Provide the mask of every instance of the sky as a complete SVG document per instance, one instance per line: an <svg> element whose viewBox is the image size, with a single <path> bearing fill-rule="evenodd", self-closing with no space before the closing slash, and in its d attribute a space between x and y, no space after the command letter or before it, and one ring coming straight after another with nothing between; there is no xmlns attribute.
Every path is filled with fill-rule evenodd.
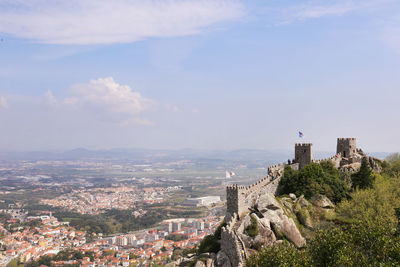
<svg viewBox="0 0 400 267"><path fill-rule="evenodd" d="M400 127L398 123L400 112L400 0L261 0L257 1L219 0L0 0L0 150L60 150L81 147L92 149L130 148L180 149L184 148L207 149L271 149L292 150L295 142L312 142L316 151L335 151L337 137L357 137L358 146L367 151L400 152ZM298 139L298 130L304 133L303 139Z"/></svg>

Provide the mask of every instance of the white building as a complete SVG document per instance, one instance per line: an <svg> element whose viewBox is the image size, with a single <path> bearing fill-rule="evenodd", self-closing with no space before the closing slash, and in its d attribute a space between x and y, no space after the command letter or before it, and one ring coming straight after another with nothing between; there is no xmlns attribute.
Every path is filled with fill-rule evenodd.
<svg viewBox="0 0 400 267"><path fill-rule="evenodd" d="M199 230L204 230L204 221L200 220L195 220L194 222L193 220L192 227Z"/></svg>
<svg viewBox="0 0 400 267"><path fill-rule="evenodd" d="M210 205L215 204L221 201L220 196L205 196L207 197L191 198L187 198L183 203L183 205L192 206L206 206Z"/></svg>
<svg viewBox="0 0 400 267"><path fill-rule="evenodd" d="M146 234L144 238L144 240L147 244L147 242L152 242L159 239L159 238L158 234Z"/></svg>
<svg viewBox="0 0 400 267"><path fill-rule="evenodd" d="M132 245L135 246L139 246L145 243L144 239L136 239L138 240L133 240L133 241Z"/></svg>
<svg viewBox="0 0 400 267"><path fill-rule="evenodd" d="M176 232L181 230L181 223L179 222L172 222L172 232Z"/></svg>
<svg viewBox="0 0 400 267"><path fill-rule="evenodd" d="M134 241L136 240L136 236L131 234L130 235L126 235L127 241L127 242L129 245L133 245Z"/></svg>
<svg viewBox="0 0 400 267"><path fill-rule="evenodd" d="M127 238L124 236L118 236L116 239L116 244L119 246L126 246L127 244Z"/></svg>

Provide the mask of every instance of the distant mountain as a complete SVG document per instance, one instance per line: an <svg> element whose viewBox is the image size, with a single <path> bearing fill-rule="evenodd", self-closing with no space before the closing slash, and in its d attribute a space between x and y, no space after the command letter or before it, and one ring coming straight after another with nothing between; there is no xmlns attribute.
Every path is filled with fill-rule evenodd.
<svg viewBox="0 0 400 267"><path fill-rule="evenodd" d="M0 151L0 160L6 161L11 160L81 160L85 159L100 160L134 160L157 161L161 162L179 160L220 160L236 162L281 162L293 158L293 151L275 150L242 149L232 150L209 150L191 149L167 150L147 149L139 148L129 149L119 148L104 150L91 150L83 148L77 148L72 150L62 151L29 151L25 152L7 151ZM335 152L317 152L313 155L317 159L332 156ZM390 153L382 152L375 152L370 154L379 158L384 158Z"/></svg>

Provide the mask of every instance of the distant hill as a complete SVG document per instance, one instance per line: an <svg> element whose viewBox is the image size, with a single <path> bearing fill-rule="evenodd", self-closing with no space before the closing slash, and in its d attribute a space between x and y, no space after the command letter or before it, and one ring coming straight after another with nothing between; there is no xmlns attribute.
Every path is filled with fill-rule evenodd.
<svg viewBox="0 0 400 267"><path fill-rule="evenodd" d="M0 151L0 160L6 161L11 160L80 160L84 159L101 160L135 160L158 161L160 162L186 159L191 160L218 160L238 162L255 162L259 163L264 162L281 162L293 158L293 151L275 150L241 149L233 150L210 150L190 149L168 150L146 149L138 148L128 149L120 148L104 150L91 150L84 148L77 148L72 150L60 151L27 151L23 152L19 151ZM315 152L315 159L324 158L332 154L332 152ZM390 153L382 152L375 152L370 154L381 159L385 157Z"/></svg>

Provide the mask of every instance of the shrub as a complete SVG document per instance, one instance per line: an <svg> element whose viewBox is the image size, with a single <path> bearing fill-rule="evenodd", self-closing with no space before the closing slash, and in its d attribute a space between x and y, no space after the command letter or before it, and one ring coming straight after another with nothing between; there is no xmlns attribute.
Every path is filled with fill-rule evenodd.
<svg viewBox="0 0 400 267"><path fill-rule="evenodd" d="M358 220L374 223L377 218L379 218L390 223L398 222L395 213L395 208L400 207L400 179L396 178L390 178L386 179L380 175L376 175L376 179L373 187L363 190L356 190L349 195L351 199L342 201L337 207L336 210L339 216L347 219Z"/></svg>
<svg viewBox="0 0 400 267"><path fill-rule="evenodd" d="M204 237L203 241L202 239L201 241L198 248L198 254L204 253L207 252L212 252L217 253L220 249L220 245L219 240L214 236L216 235L212 234Z"/></svg>
<svg viewBox="0 0 400 267"><path fill-rule="evenodd" d="M257 236L259 232L258 224L257 220L253 217L251 215L251 224L245 229L248 235L253 238Z"/></svg>
<svg viewBox="0 0 400 267"><path fill-rule="evenodd" d="M321 194L325 195L336 203L346 197L347 197L349 189L344 181L340 177L340 173L331 162L322 162L321 164L315 163L307 165L299 171L294 170L288 166L285 168L283 176L279 183L278 190L279 195L294 193L297 195L304 195L307 199L317 194Z"/></svg>
<svg viewBox="0 0 400 267"><path fill-rule="evenodd" d="M310 259L307 254L303 251L296 249L292 244L285 240L282 244L271 246L265 247L261 249L258 253L250 257L246 263L246 266L253 267L261 267L259 266L267 267L288 266L299 267L306 266L310 266Z"/></svg>
<svg viewBox="0 0 400 267"><path fill-rule="evenodd" d="M208 235L202 240L201 241L198 248L198 254L204 253L207 252L212 252L217 253L220 249L220 242L222 229L226 224L227 223L223 222L217 228L214 233L215 234Z"/></svg>

